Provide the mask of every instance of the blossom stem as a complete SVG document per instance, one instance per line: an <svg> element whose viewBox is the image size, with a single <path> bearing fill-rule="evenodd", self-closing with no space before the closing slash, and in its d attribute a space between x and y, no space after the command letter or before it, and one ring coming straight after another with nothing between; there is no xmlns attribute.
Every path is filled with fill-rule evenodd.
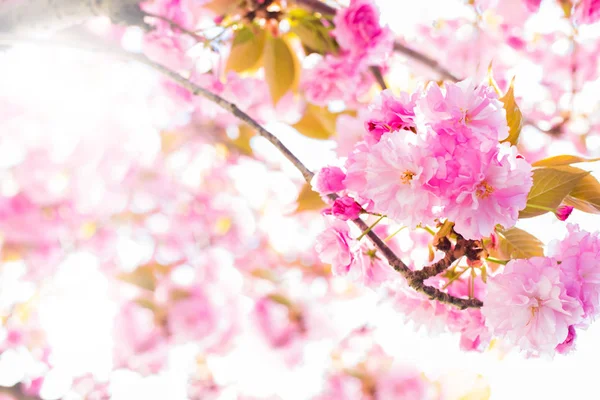
<svg viewBox="0 0 600 400"><path fill-rule="evenodd" d="M469 268L467 267L465 267L462 271L451 278L449 280L442 288L442 289L446 289L448 287L455 281L463 275Z"/></svg>
<svg viewBox="0 0 600 400"><path fill-rule="evenodd" d="M389 235L389 236L384 239L384 243L385 241L386 243L393 238L393 237L404 229L408 227L404 226L400 228L393 233Z"/></svg>
<svg viewBox="0 0 600 400"><path fill-rule="evenodd" d="M375 221L372 225L368 227L368 229L363 231L362 234L355 240L359 241L366 235L370 232L371 232L374 227L386 217L383 214L380 218Z"/></svg>
<svg viewBox="0 0 600 400"><path fill-rule="evenodd" d="M436 233L429 227L425 225L426 226L421 225L418 225L417 227L424 230L429 233L433 236L435 236Z"/></svg>
<svg viewBox="0 0 600 400"><path fill-rule="evenodd" d="M504 260L498 259L494 257L488 257L484 260L497 264L506 265L511 260Z"/></svg>

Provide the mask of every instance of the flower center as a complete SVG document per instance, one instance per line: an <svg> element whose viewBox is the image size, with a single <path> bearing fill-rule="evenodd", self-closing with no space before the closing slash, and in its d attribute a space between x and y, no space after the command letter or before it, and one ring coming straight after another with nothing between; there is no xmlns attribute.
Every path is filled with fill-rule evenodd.
<svg viewBox="0 0 600 400"><path fill-rule="evenodd" d="M413 178L416 174L416 173L409 170L405 170L407 171L404 171L400 178L400 179L403 184L408 184Z"/></svg>
<svg viewBox="0 0 600 400"><path fill-rule="evenodd" d="M479 198L484 199L488 197L493 193L495 189L485 181L482 181L478 186L476 190L476 196Z"/></svg>

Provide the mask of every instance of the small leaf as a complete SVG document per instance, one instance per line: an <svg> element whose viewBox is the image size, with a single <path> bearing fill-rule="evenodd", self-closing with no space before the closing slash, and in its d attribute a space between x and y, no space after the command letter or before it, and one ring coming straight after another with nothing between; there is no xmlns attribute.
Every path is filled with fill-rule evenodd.
<svg viewBox="0 0 600 400"><path fill-rule="evenodd" d="M509 130L509 137L502 142L508 142L513 145L516 145L519 137L522 126L522 114L516 102L514 95L514 77L511 82L508 90L503 97L500 98L506 111L506 117Z"/></svg>
<svg viewBox="0 0 600 400"><path fill-rule="evenodd" d="M587 159L582 157L571 155L560 155L551 157L539 160L532 164L532 166L537 167L548 167L568 165L577 163L590 162L600 161L600 158Z"/></svg>
<svg viewBox="0 0 600 400"><path fill-rule="evenodd" d="M596 178L591 175L588 175L583 177L565 199L563 203L574 207L579 210L589 213L600 214L600 184Z"/></svg>
<svg viewBox="0 0 600 400"><path fill-rule="evenodd" d="M580 169L568 166L561 166L563 167L537 169L533 171L533 185L529 193L526 208L520 212L519 218L527 218L541 215L559 206L563 200L589 172L584 171Z"/></svg>
<svg viewBox="0 0 600 400"><path fill-rule="evenodd" d="M312 190L311 184L306 183L302 188L299 195L297 200L297 204L296 213L306 211L314 211L323 209L326 205L319 194Z"/></svg>
<svg viewBox="0 0 600 400"><path fill-rule="evenodd" d="M323 108L310 104L308 104L301 120L292 126L300 133L308 137L315 139L328 139L335 134L337 115L330 112L327 108Z"/></svg>
<svg viewBox="0 0 600 400"><path fill-rule="evenodd" d="M337 44L335 40L331 35L331 28L327 28L323 23L321 19L316 17L312 14L302 9L294 9L289 14L290 23L291 23L290 31L297 35L305 47L320 54L333 53L337 53Z"/></svg>
<svg viewBox="0 0 600 400"><path fill-rule="evenodd" d="M263 56L265 75L265 79L267 82L274 105L289 91L297 89L300 73L300 65L295 53L290 47L289 41L283 38L279 37L268 36L265 43Z"/></svg>
<svg viewBox="0 0 600 400"><path fill-rule="evenodd" d="M266 34L264 30L258 29L253 30L249 27L243 27L235 32L230 53L227 60L226 69L228 71L232 70L236 72L252 71L258 69L262 58L265 45Z"/></svg>
<svg viewBox="0 0 600 400"><path fill-rule="evenodd" d="M493 257L500 259L518 259L535 257L536 256L544 256L544 246L542 242L534 236L527 232L518 228L514 227L506 230L497 229L496 231L498 242L495 247L488 250Z"/></svg>
<svg viewBox="0 0 600 400"><path fill-rule="evenodd" d="M129 283L146 290L153 291L156 287L157 279L154 273L154 269L152 264L147 264L139 267L135 270L131 272L125 273L118 275L118 279L124 282Z"/></svg>
<svg viewBox="0 0 600 400"><path fill-rule="evenodd" d="M230 144L241 153L248 156L253 156L253 150L250 144L251 139L255 136L255 131L250 126L246 124L239 125L239 130L238 137L230 141Z"/></svg>
<svg viewBox="0 0 600 400"><path fill-rule="evenodd" d="M493 88L498 95L500 95L501 91L497 83L494 78L493 73L492 63L491 61L488 67L488 85Z"/></svg>

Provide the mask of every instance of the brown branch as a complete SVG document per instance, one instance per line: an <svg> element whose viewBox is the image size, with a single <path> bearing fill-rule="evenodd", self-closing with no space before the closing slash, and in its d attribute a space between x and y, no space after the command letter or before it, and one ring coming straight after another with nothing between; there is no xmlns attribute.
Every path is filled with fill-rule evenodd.
<svg viewBox="0 0 600 400"><path fill-rule="evenodd" d="M187 89L195 95L199 95L204 97L230 112L237 118L251 126L261 136L270 142L300 171L307 182L311 181L314 175L282 142L234 104L227 101L221 97L197 85L175 72L153 61L142 55L131 55L138 61L158 71ZM416 290L425 294L432 299L464 309L471 307L482 307L482 302L476 299L464 299L451 296L435 288L424 285L420 275L418 276L399 258L395 254L374 232L370 231L366 235L383 255L392 267L407 279L409 286ZM361 218L353 221L363 232L369 230L367 225ZM331 200L336 200L337 195L330 195Z"/></svg>
<svg viewBox="0 0 600 400"><path fill-rule="evenodd" d="M428 67L432 70L436 72L442 77L451 81L456 82L460 80L456 75L452 74L449 70L444 67L438 62L432 58L424 54L412 49L397 41L394 44L394 50Z"/></svg>
<svg viewBox="0 0 600 400"><path fill-rule="evenodd" d="M371 65L370 70L372 74L376 80L381 89L384 90L388 88L380 68L376 66L372 66Z"/></svg>

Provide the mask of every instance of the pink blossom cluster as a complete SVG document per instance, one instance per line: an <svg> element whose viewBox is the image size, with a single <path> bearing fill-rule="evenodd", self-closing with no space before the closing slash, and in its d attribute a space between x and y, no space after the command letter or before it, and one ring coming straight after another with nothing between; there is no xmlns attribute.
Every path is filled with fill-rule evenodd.
<svg viewBox="0 0 600 400"><path fill-rule="evenodd" d="M302 84L307 100L315 104L326 105L331 101L339 100L352 104L368 91L373 82L371 75L368 70L368 66L383 66L393 50L393 32L387 27L381 25L379 11L373 0L351 0L349 6L338 10L334 19L335 28L331 31L340 47L342 53L336 56L326 54L313 69L305 71Z"/></svg>
<svg viewBox="0 0 600 400"><path fill-rule="evenodd" d="M586 328L600 313L600 236L596 233L585 232L575 225L568 225L568 234L565 239L553 241L549 246L548 257L536 257L524 260L520 259L509 261L503 272L489 280L487 295L483 298L484 306L481 310L486 319L486 324L494 335L505 338L507 342L531 355L552 355L556 352L563 353L570 351L575 343L576 329Z"/></svg>
<svg viewBox="0 0 600 400"><path fill-rule="evenodd" d="M345 178L340 182L343 170L328 182L323 174L318 174L322 181L314 188L322 193L344 190L362 204L369 204L369 211L380 213L399 223L413 228L420 224L432 224L436 219L447 218L455 223L456 232L469 239L479 239L490 235L497 224L509 229L516 223L519 211L525 207L528 192L532 185L531 166L517 151L516 147L501 142L508 137L506 114L502 103L492 88L466 81L455 84L447 83L442 87L432 84L412 95L404 93L397 97L386 89L372 106L365 122L364 141L357 143L345 163Z"/></svg>
<svg viewBox="0 0 600 400"><path fill-rule="evenodd" d="M336 276L345 276L352 280L368 286L378 287L382 282L392 279L396 276L395 272L387 265L386 261L375 255L375 251L371 249L363 242L358 241L351 236L348 224L334 218L327 217L327 229L317 237L316 250L321 261L332 266L332 273Z"/></svg>

